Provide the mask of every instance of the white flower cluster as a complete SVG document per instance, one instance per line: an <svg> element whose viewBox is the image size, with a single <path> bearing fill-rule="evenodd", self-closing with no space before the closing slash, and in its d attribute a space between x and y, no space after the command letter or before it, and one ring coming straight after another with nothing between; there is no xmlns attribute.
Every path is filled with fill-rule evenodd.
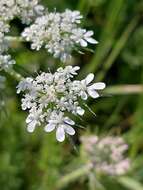
<svg viewBox="0 0 143 190"><path fill-rule="evenodd" d="M8 45L5 39L5 33L8 33L9 31L9 26L5 21L1 20L1 16L0 19L0 70L4 69L6 71L9 67L10 65L14 64L14 61L11 60L11 56L4 53L7 51L8 47Z"/></svg>
<svg viewBox="0 0 143 190"><path fill-rule="evenodd" d="M101 90L105 88L105 84L101 82L92 84L90 84L94 78L94 74L89 74L85 79L80 81L76 80L72 80L75 75L77 75L77 72L80 68L77 66L73 67L71 66L67 66L64 68L58 68L54 74L50 73L43 73L37 76L35 79L31 78L27 78L20 82L17 88L17 93L20 93L21 91L25 92L24 96L22 99L22 109L24 110L29 109L29 114L26 120L28 126L27 128L29 132L33 132L36 126L44 125L44 131L49 132L56 130L56 137L58 141L62 142L65 138L65 134L71 135L75 135L75 131L72 126L76 123L68 117L66 113L71 113L75 115L80 115L81 117L84 113L84 109L80 106L80 102L87 99L89 95L93 98L99 97L97 90Z"/></svg>
<svg viewBox="0 0 143 190"><path fill-rule="evenodd" d="M15 65L15 61L11 59L11 56L9 55L0 55L0 70L5 70L6 71L12 67L13 65L14 63Z"/></svg>
<svg viewBox="0 0 143 190"><path fill-rule="evenodd" d="M38 0L1 0L0 3L0 19L4 21L8 21L13 19L15 17L19 17L21 18L23 23L29 24L34 17L37 16L41 16L43 12L44 8L43 6L38 4Z"/></svg>
<svg viewBox="0 0 143 190"><path fill-rule="evenodd" d="M100 137L91 135L93 136L85 136L81 138L83 145L83 150L82 148L83 153L83 157L88 159L93 165L95 168L95 172L106 173L104 174L113 175L122 175L126 173L129 170L130 166L130 162L129 158L125 157L125 152L127 151L128 147L128 146L121 137L117 137L109 136L100 138Z"/></svg>
<svg viewBox="0 0 143 190"><path fill-rule="evenodd" d="M39 50L42 46L46 48L48 52L52 54L55 58L59 58L64 62L71 58L71 53L74 48L76 50L78 46L86 47L88 42L94 44L98 42L92 38L93 32L94 31L86 31L86 29L83 29L79 26L81 22L82 16L81 16L79 11L75 11L67 10L65 12L61 13L56 12L52 13L48 13L45 15L37 18L34 24L33 24L29 27L26 28L22 34L23 37L28 41L32 42L31 48L34 49Z"/></svg>
<svg viewBox="0 0 143 190"><path fill-rule="evenodd" d="M0 54L1 54L5 51L7 50L7 44L4 38L6 32L7 34L9 31L9 25L3 21L1 19L0 21Z"/></svg>
<svg viewBox="0 0 143 190"><path fill-rule="evenodd" d="M38 4L38 0L16 0L16 4L18 12L18 16L21 18L22 22L28 24L35 18L38 16L42 16L42 15L44 11L44 7L42 5Z"/></svg>
<svg viewBox="0 0 143 190"><path fill-rule="evenodd" d="M11 56L4 53L6 52L8 48L8 44L6 40L5 39L5 34L9 32L9 27L10 29L9 23L13 18L17 17L21 18L22 22L28 24L30 23L32 19L36 16L41 16L43 12L44 8L42 7L44 6L38 5L38 0L0 0L0 69L8 70L15 62L14 60L11 60Z"/></svg>
<svg viewBox="0 0 143 190"><path fill-rule="evenodd" d="M0 62L0 70L1 68L1 64L3 64L3 63L2 59L3 60L5 55L3 55L6 50L7 52L8 47L4 37L5 37L5 34L9 32L9 27L10 27L6 20L5 19L4 14L5 16L5 11L2 6L1 8L2 1L0 1L0 8L1 6L0 11L0 57L1 55Z"/></svg>

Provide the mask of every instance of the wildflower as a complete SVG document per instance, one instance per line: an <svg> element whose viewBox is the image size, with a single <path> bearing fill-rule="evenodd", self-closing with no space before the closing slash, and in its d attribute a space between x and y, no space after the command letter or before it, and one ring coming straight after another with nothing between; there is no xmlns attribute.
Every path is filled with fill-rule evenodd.
<svg viewBox="0 0 143 190"><path fill-rule="evenodd" d="M78 92L74 86L75 82L73 78L77 75L77 71L80 70L78 66L73 67L71 66L67 66L64 68L60 67L54 74L50 73L42 73L35 78L27 78L20 82L17 88L17 93L24 92L24 95L22 99L22 109L24 110L29 109L29 114L26 120L28 127L28 131L33 132L37 126L43 125L46 132L50 132L56 129L56 137L58 141L62 142L65 138L65 134L70 135L75 135L75 130L74 128L75 122L68 117L66 113L69 113L82 116L85 111L82 107L82 100L79 95L83 90L82 85L82 81L78 81L81 85L78 86ZM101 89L101 85L97 85L97 87L100 86L100 88L95 89ZM86 78L90 78L89 76ZM103 83L102 88L103 90ZM87 87L88 88L91 86Z"/></svg>
<svg viewBox="0 0 143 190"><path fill-rule="evenodd" d="M22 34L23 37L28 41L32 42L31 48L34 49L38 50L43 47L45 47L49 53L53 54L54 58L59 58L64 62L71 58L71 54L72 50L77 48L77 46L79 46L86 47L88 42L92 44L96 44L98 42L92 38L94 32L90 31L86 31L85 29L80 28L79 24L80 24L82 17L79 11L74 11L66 10L65 12L61 13L56 12L54 13L48 13L45 15L37 18L34 24L33 24L29 27L26 28Z"/></svg>
<svg viewBox="0 0 143 190"><path fill-rule="evenodd" d="M105 83L100 82L96 83L93 84L89 86L89 84L93 81L94 77L94 74L92 73L90 73L84 80L80 81L74 81L72 89L84 100L87 100L88 96L88 95L92 97L93 98L98 98L99 96L98 92L97 91L97 90L101 90L105 88Z"/></svg>
<svg viewBox="0 0 143 190"><path fill-rule="evenodd" d="M1 6L0 12L0 16L1 20L6 21L12 20L14 17L18 17L21 18L22 22L28 24L32 21L34 17L39 16L41 16L43 14L44 8L43 6L38 4L38 0L3 0L1 1L0 2L0 8Z"/></svg>
<svg viewBox="0 0 143 190"><path fill-rule="evenodd" d="M55 128L56 130L56 137L59 142L60 142L64 141L65 137L65 133L70 134L68 135L73 135L75 134L75 130L70 126L75 124L75 122L70 119L71 118L65 117L64 116L63 112L55 113L57 112L52 112L47 125L45 126L45 130L46 132L50 132L54 130Z"/></svg>
<svg viewBox="0 0 143 190"><path fill-rule="evenodd" d="M9 55L0 55L0 70L5 70L6 71L11 68L14 63L15 65L15 61L11 59L11 56Z"/></svg>
<svg viewBox="0 0 143 190"><path fill-rule="evenodd" d="M23 23L28 24L30 24L33 19L39 16L43 16L42 15L44 11L44 7L42 5L38 4L38 0L16 0L17 11L17 15L19 16Z"/></svg>
<svg viewBox="0 0 143 190"><path fill-rule="evenodd" d="M33 132L36 126L42 124L40 122L40 118L42 111L41 109L37 109L34 105L30 111L30 114L28 116L26 120L27 126L27 131L31 133Z"/></svg>
<svg viewBox="0 0 143 190"><path fill-rule="evenodd" d="M87 158L92 162L95 167L95 172L104 173L104 174L113 175L122 175L126 173L129 169L130 165L130 161L129 158L125 157L125 152L127 151L128 147L128 146L121 137L114 137L110 136L104 137L102 138L95 135L91 135L93 136L85 136L81 138L83 145L83 153L86 154Z"/></svg>
<svg viewBox="0 0 143 190"><path fill-rule="evenodd" d="M79 28L77 29L73 29L72 32L71 39L74 40L78 45L79 43L81 47L87 47L88 43L88 42L92 44L95 44L99 43L90 36L93 36L94 32L93 34L93 31L86 31L85 29L81 29Z"/></svg>

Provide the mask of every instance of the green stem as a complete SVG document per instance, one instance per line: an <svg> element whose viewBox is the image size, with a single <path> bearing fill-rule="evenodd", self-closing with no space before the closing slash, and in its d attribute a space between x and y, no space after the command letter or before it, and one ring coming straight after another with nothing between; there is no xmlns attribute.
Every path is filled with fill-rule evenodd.
<svg viewBox="0 0 143 190"><path fill-rule="evenodd" d="M92 172L91 172L88 177L89 179L89 189L92 190L105 190L105 188L104 187L96 177L96 174Z"/></svg>
<svg viewBox="0 0 143 190"><path fill-rule="evenodd" d="M12 36L6 36L5 39L6 41L15 42L15 41L18 42L24 42L25 41L22 37Z"/></svg>
<svg viewBox="0 0 143 190"><path fill-rule="evenodd" d="M121 95L136 94L143 93L143 85L139 85L140 84L136 85L124 85L110 86L106 88L103 92L104 94L113 95Z"/></svg>
<svg viewBox="0 0 143 190"><path fill-rule="evenodd" d="M12 69L8 70L7 73L17 81L20 81L24 79L24 77L23 77L18 73L14 70Z"/></svg>
<svg viewBox="0 0 143 190"><path fill-rule="evenodd" d="M93 166L91 165L93 164L88 164L84 166L83 167L78 169L74 171L69 174L66 175L60 179L59 180L59 181L56 185L57 189L64 189L62 188L66 186L70 183L73 182L83 176L86 176L91 170Z"/></svg>

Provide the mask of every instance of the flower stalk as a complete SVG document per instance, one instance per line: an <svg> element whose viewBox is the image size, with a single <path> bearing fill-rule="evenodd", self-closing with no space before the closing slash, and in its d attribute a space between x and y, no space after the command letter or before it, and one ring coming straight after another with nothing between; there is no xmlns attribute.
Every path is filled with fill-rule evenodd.
<svg viewBox="0 0 143 190"><path fill-rule="evenodd" d="M7 73L17 81L19 82L20 81L24 79L22 76L23 75L21 75L13 69L9 69L8 71L7 69Z"/></svg>
<svg viewBox="0 0 143 190"><path fill-rule="evenodd" d="M56 185L57 190L60 189L61 189L66 186L70 183L73 182L83 176L85 176L89 174L93 167L94 166L90 163L74 171L69 174L66 175L61 178Z"/></svg>
<svg viewBox="0 0 143 190"><path fill-rule="evenodd" d="M111 95L121 95L136 94L143 93L143 85L137 84L133 85L124 85L108 86L103 92L104 94Z"/></svg>
<svg viewBox="0 0 143 190"><path fill-rule="evenodd" d="M24 38L20 36L5 36L5 40L9 42L25 42Z"/></svg>

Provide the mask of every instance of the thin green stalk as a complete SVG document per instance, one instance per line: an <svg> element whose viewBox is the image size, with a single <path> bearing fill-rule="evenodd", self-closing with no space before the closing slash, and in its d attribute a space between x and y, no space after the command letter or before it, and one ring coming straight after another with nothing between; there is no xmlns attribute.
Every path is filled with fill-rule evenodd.
<svg viewBox="0 0 143 190"><path fill-rule="evenodd" d="M103 79L105 76L107 72L110 68L114 62L117 57L118 56L125 45L130 36L132 32L136 26L138 22L138 18L134 18L128 25L124 32L123 33L120 38L117 42L115 46L112 51L107 60L104 64L102 69L101 72L98 73L96 77L97 82L98 81L103 80Z"/></svg>
<svg viewBox="0 0 143 190"><path fill-rule="evenodd" d="M78 169L74 171L69 174L66 175L60 179L59 180L57 184L56 185L57 189L61 189L66 186L70 183L75 181L79 179L80 177L85 176L90 172L93 166L91 165L93 164L88 164L84 166L83 167Z"/></svg>
<svg viewBox="0 0 143 190"><path fill-rule="evenodd" d="M111 95L123 95L134 94L138 94L143 93L143 85L136 84L138 85L124 85L110 86L106 88L103 92L104 94Z"/></svg>
<svg viewBox="0 0 143 190"><path fill-rule="evenodd" d="M7 36L6 35L5 40L11 42L16 42L14 41L19 42L24 42L25 41L22 37L14 36Z"/></svg>
<svg viewBox="0 0 143 190"><path fill-rule="evenodd" d="M20 81L24 79L24 77L23 77L18 73L14 70L12 69L10 69L6 72L17 81Z"/></svg>
<svg viewBox="0 0 143 190"><path fill-rule="evenodd" d="M100 183L96 177L96 175L95 174L91 172L88 177L89 179L89 190L105 190L104 186Z"/></svg>
<svg viewBox="0 0 143 190"><path fill-rule="evenodd" d="M23 77L13 69L9 69L8 71L7 69L7 73L12 76L15 80L20 81L25 78ZM25 41L22 37L14 36L7 36L6 35L5 40L11 43L14 42L24 42Z"/></svg>

